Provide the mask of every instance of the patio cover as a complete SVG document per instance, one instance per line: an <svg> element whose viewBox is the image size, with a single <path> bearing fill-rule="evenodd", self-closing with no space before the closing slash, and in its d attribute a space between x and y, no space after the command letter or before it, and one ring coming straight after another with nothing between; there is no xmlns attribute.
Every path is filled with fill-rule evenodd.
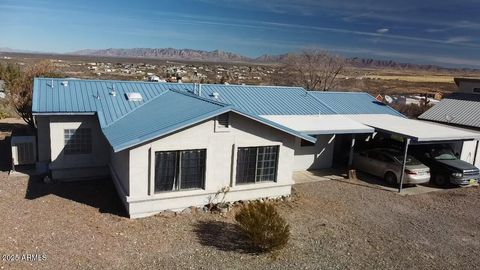
<svg viewBox="0 0 480 270"><path fill-rule="evenodd" d="M373 133L374 129L342 115L263 115L264 118L297 131L310 135L335 134L346 134L369 133Z"/></svg>

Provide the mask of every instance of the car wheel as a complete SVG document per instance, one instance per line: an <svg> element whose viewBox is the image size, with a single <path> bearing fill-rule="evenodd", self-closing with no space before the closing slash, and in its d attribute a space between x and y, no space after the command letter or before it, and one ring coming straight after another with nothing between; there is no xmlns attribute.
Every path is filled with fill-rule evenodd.
<svg viewBox="0 0 480 270"><path fill-rule="evenodd" d="M384 179L387 184L391 186L395 186L399 183L397 183L397 178L395 174L391 172L387 172L384 177Z"/></svg>
<svg viewBox="0 0 480 270"><path fill-rule="evenodd" d="M446 187L448 185L449 181L447 177L443 174L436 174L434 180L435 184L441 187Z"/></svg>

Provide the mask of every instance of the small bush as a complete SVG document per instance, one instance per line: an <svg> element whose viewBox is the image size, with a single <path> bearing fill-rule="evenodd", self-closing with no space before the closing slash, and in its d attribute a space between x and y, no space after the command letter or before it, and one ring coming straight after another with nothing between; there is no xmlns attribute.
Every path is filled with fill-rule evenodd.
<svg viewBox="0 0 480 270"><path fill-rule="evenodd" d="M242 207L235 217L236 221L238 222L241 229L246 235L255 247L261 251L271 251L283 248L288 242L290 235L290 227L282 217L278 213L272 204L263 202L254 202Z"/></svg>

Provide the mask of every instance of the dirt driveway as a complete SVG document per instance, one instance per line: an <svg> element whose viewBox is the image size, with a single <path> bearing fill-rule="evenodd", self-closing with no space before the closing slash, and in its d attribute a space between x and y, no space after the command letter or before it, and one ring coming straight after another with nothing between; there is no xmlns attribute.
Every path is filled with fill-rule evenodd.
<svg viewBox="0 0 480 270"><path fill-rule="evenodd" d="M399 196L391 192L334 180L299 184L295 186L294 201L278 203L279 210L291 225L292 237L288 247L279 253L275 259L267 255L251 254L241 235L233 224L232 212L226 218L215 214L197 213L169 217L159 216L136 220L126 219L112 184L108 180L80 183L44 184L35 179L28 179L24 177L6 177L6 173L0 173L0 255L14 255L37 254L44 256L42 261L0 261L1 268L69 269L89 269L112 268L135 269L139 268L158 269L390 269L477 269L480 264L480 198L478 188L455 189L412 196Z"/></svg>

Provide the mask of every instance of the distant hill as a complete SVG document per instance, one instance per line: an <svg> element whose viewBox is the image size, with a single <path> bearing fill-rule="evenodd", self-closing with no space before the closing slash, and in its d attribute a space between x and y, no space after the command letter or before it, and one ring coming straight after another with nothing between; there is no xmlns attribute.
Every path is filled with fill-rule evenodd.
<svg viewBox="0 0 480 270"><path fill-rule="evenodd" d="M78 55L109 56L114 57L140 57L170 60L208 61L213 62L243 62L273 64L282 62L289 54L271 55L267 54L254 58L244 56L239 54L217 50L212 51L208 51L189 49L161 48L145 48L117 49L111 48L102 50L87 49L74 52L69 54ZM349 66L361 68L386 68L412 70L439 71L477 71L479 70L464 68L447 68L435 65L426 65L406 63L401 63L391 60L366 59L354 57L355 58L346 58Z"/></svg>
<svg viewBox="0 0 480 270"><path fill-rule="evenodd" d="M236 62L248 62L253 60L249 58L238 54L216 50L212 51L208 51L189 49L159 48L143 48L121 49L117 49L109 48L111 49L95 50L90 49L73 52L74 55L90 55L103 56L126 57L139 57L163 59L176 60L192 60L207 61Z"/></svg>
<svg viewBox="0 0 480 270"><path fill-rule="evenodd" d="M203 61L212 62L236 62L264 64L270 64L281 63L290 53L275 55L266 54L255 58L249 57L234 53L217 50L209 51L190 49L160 48L133 48L129 49L115 48L107 49L86 49L68 53L68 55L102 56L107 57L130 57L169 60ZM353 57L345 59L350 67L379 69L384 68L407 70L413 70L437 72L438 71L461 72L476 72L480 71L479 69L461 68L447 68L435 65L416 64L408 63L402 63L391 60L382 60ZM7 48L0 48L0 52L11 52L34 53L40 53L35 51L18 50Z"/></svg>

